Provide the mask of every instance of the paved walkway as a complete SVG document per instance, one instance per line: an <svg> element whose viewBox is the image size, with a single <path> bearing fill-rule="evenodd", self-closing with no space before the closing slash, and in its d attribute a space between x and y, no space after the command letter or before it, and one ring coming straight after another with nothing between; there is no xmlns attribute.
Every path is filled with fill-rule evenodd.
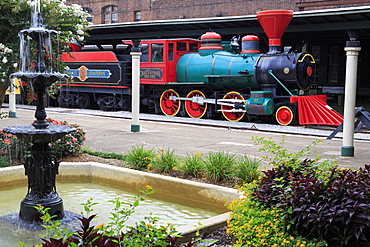
<svg viewBox="0 0 370 247"><path fill-rule="evenodd" d="M271 133L248 130L237 130L206 127L198 127L185 124L162 123L140 120L141 131L134 133L130 131L131 127L131 119L112 118L92 116L81 114L81 110L54 108L46 109L48 117L52 118L59 121L65 120L71 123L79 124L86 132L87 139L85 145L93 151L111 152L124 154L134 146L143 145L147 148L157 149L162 148L174 150L176 154L181 155L192 154L196 152L204 153L222 151L233 153L239 155L244 154L257 157L265 155L257 150L261 147L255 145L251 139L252 136L265 137L272 137L276 142L280 142L282 133ZM327 140L326 137L316 137L304 135L287 134L286 141L284 147L290 152L296 152L311 144L315 139L322 139L322 141L312 149L317 151L323 158L328 158L335 155L341 167L352 167L357 168L370 163L370 134L361 134L362 141L355 141L355 157L340 157L340 153L342 141L339 137L332 140ZM0 119L0 128L14 126L29 125L34 119L34 109L17 109L17 118L12 118ZM274 128L278 128L293 132L298 132L307 133L316 131L300 127L278 126L272 126ZM269 129L272 125L261 124L253 124L259 129ZM119 115L130 114L123 112L117 112L113 114ZM324 135L328 136L332 130L324 132ZM9 109L1 109L6 112ZM229 123L236 125L240 123ZM318 154L314 154L311 158Z"/></svg>

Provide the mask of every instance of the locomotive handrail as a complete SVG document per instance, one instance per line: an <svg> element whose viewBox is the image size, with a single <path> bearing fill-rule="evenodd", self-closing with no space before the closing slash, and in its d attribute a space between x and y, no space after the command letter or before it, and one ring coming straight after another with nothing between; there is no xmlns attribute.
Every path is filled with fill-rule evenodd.
<svg viewBox="0 0 370 247"><path fill-rule="evenodd" d="M272 70L268 70L268 74L269 74L283 87L290 95L291 96L295 96L295 95L291 93L283 83L273 74Z"/></svg>
<svg viewBox="0 0 370 247"><path fill-rule="evenodd" d="M204 75L204 77L218 78L223 77L251 77L255 75Z"/></svg>
<svg viewBox="0 0 370 247"><path fill-rule="evenodd" d="M301 57L303 58L297 61L299 62L303 62L306 56L307 58L307 56L311 57L312 61L311 59L311 63L315 63L315 59L314 58L311 54L307 53L303 55L305 56Z"/></svg>

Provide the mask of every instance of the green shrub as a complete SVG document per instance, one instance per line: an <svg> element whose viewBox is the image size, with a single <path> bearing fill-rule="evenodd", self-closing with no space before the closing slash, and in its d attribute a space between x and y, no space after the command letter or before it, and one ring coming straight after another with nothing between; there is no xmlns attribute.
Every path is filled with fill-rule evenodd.
<svg viewBox="0 0 370 247"><path fill-rule="evenodd" d="M202 155L203 154L198 152L192 155L188 155L183 159L183 163L181 167L181 169L185 171L185 173L191 176L196 177L200 177L204 169L204 161Z"/></svg>
<svg viewBox="0 0 370 247"><path fill-rule="evenodd" d="M131 148L126 156L126 161L131 168L138 170L143 171L147 169L152 165L155 154L153 150L151 149L146 149L145 150L144 145L138 145Z"/></svg>
<svg viewBox="0 0 370 247"><path fill-rule="evenodd" d="M170 173L175 170L176 170L179 164L179 160L180 158L176 155L174 154L174 150L172 150L160 148L159 151L160 154L155 157L154 164L154 169L158 170L161 172Z"/></svg>
<svg viewBox="0 0 370 247"><path fill-rule="evenodd" d="M243 155L242 157L238 159L235 165L234 170L234 176L240 178L242 183L250 183L255 180L259 178L258 177L262 175L261 171L259 170L260 166L262 160L257 158L252 158L246 155Z"/></svg>
<svg viewBox="0 0 370 247"><path fill-rule="evenodd" d="M234 154L230 154L223 151L218 151L220 152L210 152L204 162L205 166L205 175L211 180L215 182L219 182L222 181L227 180L232 177L233 169L235 162L235 156Z"/></svg>
<svg viewBox="0 0 370 247"><path fill-rule="evenodd" d="M64 121L57 121L50 118L45 119L49 124L61 126L68 126L76 128L76 131L70 133L66 135L58 140L51 143L52 148L52 153L58 157L58 158L62 157L71 156L77 156L80 152L83 147L83 144L86 139L86 134L85 132L79 125L75 124L69 124L68 122Z"/></svg>
<svg viewBox="0 0 370 247"><path fill-rule="evenodd" d="M122 160L126 160L126 155L122 154L113 153L109 153L97 151L92 151L88 148L83 148L85 149L80 150L84 153L90 154L91 155L100 157L108 159L115 159Z"/></svg>

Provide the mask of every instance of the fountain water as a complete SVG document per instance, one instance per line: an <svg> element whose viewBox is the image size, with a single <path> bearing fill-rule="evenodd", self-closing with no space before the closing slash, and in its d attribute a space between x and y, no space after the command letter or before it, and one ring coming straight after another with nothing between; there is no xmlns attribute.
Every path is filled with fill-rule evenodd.
<svg viewBox="0 0 370 247"><path fill-rule="evenodd" d="M15 135L22 141L27 142L31 142L32 146L30 151L31 155L25 159L24 166L26 174L28 178L28 193L21 203L20 218L27 221L38 221L40 216L34 206L39 204L45 207L50 208L49 213L57 216L60 220L64 215L63 202L56 191L55 184L55 178L58 173L59 161L51 153L51 149L49 143L59 139L65 135L76 130L75 128L67 126L49 126L45 119L46 115L44 104L44 95L48 87L58 80L68 76L58 72L53 65L51 38L52 35L57 35L57 31L45 29L43 25L43 21L40 10L40 4L39 0L33 3L35 7L32 14L31 23L31 27L20 31L20 71L10 75L27 82L37 96L37 102L35 116L36 120L33 125L27 126L9 127L4 129L4 133L9 133Z"/></svg>

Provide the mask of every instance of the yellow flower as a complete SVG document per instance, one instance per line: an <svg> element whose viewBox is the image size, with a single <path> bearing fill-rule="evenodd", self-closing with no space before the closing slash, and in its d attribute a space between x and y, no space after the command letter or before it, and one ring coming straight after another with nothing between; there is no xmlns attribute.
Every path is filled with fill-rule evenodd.
<svg viewBox="0 0 370 247"><path fill-rule="evenodd" d="M198 156L202 155L202 153L198 152L196 152L195 155Z"/></svg>
<svg viewBox="0 0 370 247"><path fill-rule="evenodd" d="M152 224L149 223L145 225L149 226L147 227L152 227Z"/></svg>
<svg viewBox="0 0 370 247"><path fill-rule="evenodd" d="M150 185L146 185L146 189L151 190L153 189Z"/></svg>
<svg viewBox="0 0 370 247"><path fill-rule="evenodd" d="M162 152L165 150L162 148L160 148L159 151Z"/></svg>
<svg viewBox="0 0 370 247"><path fill-rule="evenodd" d="M95 230L99 229L105 225L105 223L103 223L95 227Z"/></svg>

